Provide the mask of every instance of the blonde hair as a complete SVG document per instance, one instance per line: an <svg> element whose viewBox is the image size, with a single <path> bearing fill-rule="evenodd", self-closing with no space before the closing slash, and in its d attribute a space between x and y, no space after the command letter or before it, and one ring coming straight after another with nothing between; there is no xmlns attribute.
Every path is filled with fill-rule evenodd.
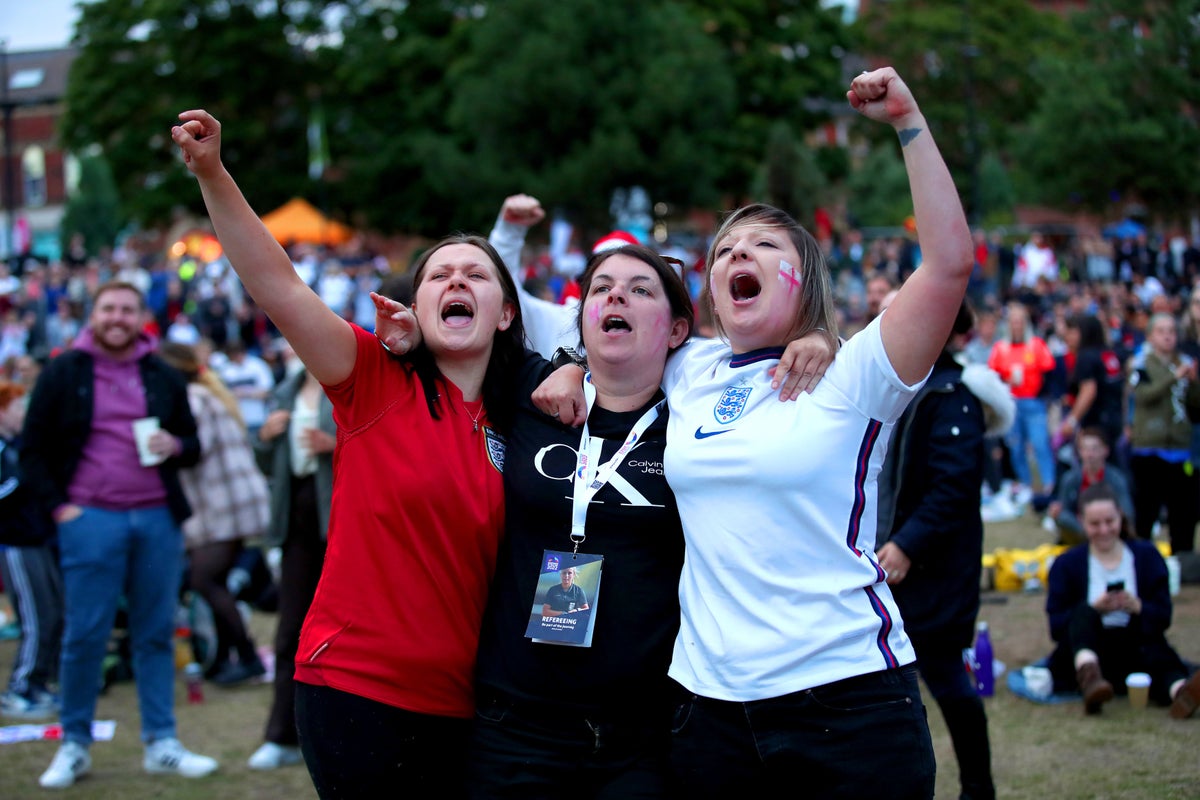
<svg viewBox="0 0 1200 800"><path fill-rule="evenodd" d="M177 342L165 341L160 344L159 354L167 364L183 373L189 382L204 386L218 399L240 426L246 427L236 398L216 374L201 363L193 347Z"/></svg>
<svg viewBox="0 0 1200 800"><path fill-rule="evenodd" d="M718 334L727 339L722 323L715 310L711 285L717 246L733 228L748 225L758 225L784 230L797 250L802 274L800 307L788 340L777 344L784 345L813 331L821 331L833 352L837 349L838 328L829 269L820 246L810 232L782 210L765 204L753 204L734 211L725 219L713 239L705 260L705 279L700 302L711 312Z"/></svg>

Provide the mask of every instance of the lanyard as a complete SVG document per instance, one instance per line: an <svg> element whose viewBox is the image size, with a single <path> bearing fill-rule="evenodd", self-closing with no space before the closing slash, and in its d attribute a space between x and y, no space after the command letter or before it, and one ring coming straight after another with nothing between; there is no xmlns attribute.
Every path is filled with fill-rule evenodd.
<svg viewBox="0 0 1200 800"><path fill-rule="evenodd" d="M625 440L609 461L600 466L599 461L604 441L601 437L590 437L588 423L584 423L577 459L577 466L574 477L571 538L577 552L579 546L586 540L585 525L588 506L599 489L606 485L624 458L640 439L645 430L656 420L665 404L665 398L646 411L631 429ZM596 391L589 372L584 378L584 392L589 418L596 396Z"/></svg>

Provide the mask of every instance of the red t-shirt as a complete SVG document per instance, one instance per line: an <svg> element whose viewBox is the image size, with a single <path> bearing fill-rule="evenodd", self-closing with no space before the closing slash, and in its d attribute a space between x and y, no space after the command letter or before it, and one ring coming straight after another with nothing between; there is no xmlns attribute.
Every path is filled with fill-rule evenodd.
<svg viewBox="0 0 1200 800"><path fill-rule="evenodd" d="M1055 359L1042 339L1032 335L1026 342L1009 342L1002 340L996 342L993 346L988 359L988 366L999 374L1002 379L1008 384L1013 397L1019 399L1036 398L1040 392L1044 381L1044 375L1055 368ZM1019 369L1021 380L1014 385L1011 376Z"/></svg>
<svg viewBox="0 0 1200 800"><path fill-rule="evenodd" d="M503 443L481 417L477 433L456 386L446 381L441 387L440 419L431 418L419 380L385 352L370 333L354 326L358 348L354 372L344 383L324 388L333 403L338 430L327 552L320 581L301 633L295 671L296 681L333 688L416 713L467 718L473 714L473 678L478 638L503 526Z"/></svg>

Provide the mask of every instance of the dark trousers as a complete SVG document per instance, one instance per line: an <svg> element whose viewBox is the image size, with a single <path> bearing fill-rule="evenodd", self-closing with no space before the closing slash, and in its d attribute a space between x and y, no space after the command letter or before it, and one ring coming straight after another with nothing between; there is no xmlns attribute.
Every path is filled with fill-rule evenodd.
<svg viewBox="0 0 1200 800"><path fill-rule="evenodd" d="M244 664L255 663L258 659L255 644L247 631L235 599L226 586L226 579L244 546L241 539L199 545L189 550L189 587L203 598L211 609L217 636L217 645L213 668L214 674L229 658L231 648L237 655L237 660Z"/></svg>
<svg viewBox="0 0 1200 800"><path fill-rule="evenodd" d="M1195 529L1200 508L1200 474L1188 474L1183 463L1171 463L1155 456L1133 455L1131 461L1136 532L1139 538L1151 540L1153 526L1163 508L1166 507L1172 553L1193 550Z"/></svg>
<svg viewBox="0 0 1200 800"><path fill-rule="evenodd" d="M852 800L868 797L933 798L935 782L935 759L915 666L858 676L776 698L750 702L734 702L691 696L677 710L670 757L682 797L695 798L732 798L774 794L778 786L792 786L804 796Z"/></svg>
<svg viewBox="0 0 1200 800"><path fill-rule="evenodd" d="M1128 627L1104 628L1100 613L1083 601L1074 609L1069 623L1067 640L1060 643L1051 656L1050 667L1056 688L1071 690L1077 688L1074 661L1075 655L1084 648L1097 653L1102 674L1111 683L1118 694L1125 694L1125 676L1132 672L1144 672L1151 675L1150 699L1163 706L1170 703L1169 686L1177 680L1188 677L1188 668L1162 636L1144 637L1136 628L1138 622L1135 617Z"/></svg>
<svg viewBox="0 0 1200 800"><path fill-rule="evenodd" d="M11 546L0 548L0 574L19 622L21 635L7 689L23 696L34 689L46 690L50 683L57 680L63 630L63 584L57 549L49 544L29 547Z"/></svg>
<svg viewBox="0 0 1200 800"><path fill-rule="evenodd" d="M301 749L316 791L322 800L388 798L455 800L464 797L463 778L470 721L415 713L329 688L296 682L296 707Z"/></svg>
<svg viewBox="0 0 1200 800"><path fill-rule="evenodd" d="M310 476L293 480L287 537L282 545L277 627L274 644L275 656L275 669L272 705L265 731L265 741L290 746L298 744L296 721L294 671L300 631L313 599L320 576L327 544L321 536L316 501L315 479Z"/></svg>
<svg viewBox="0 0 1200 800"><path fill-rule="evenodd" d="M921 676L942 713L950 735L960 773L961 797L971 800L992 800L995 796L990 764L990 746L986 714L983 702L963 663L962 650L953 644L948 644L935 636L926 637L910 634L918 657L917 665Z"/></svg>
<svg viewBox="0 0 1200 800"><path fill-rule="evenodd" d="M527 703L482 689L469 749L469 796L477 800L558 800L564 796L576 800L648 800L668 797L669 705L656 715L649 709L639 715L588 714L548 703L544 705Z"/></svg>

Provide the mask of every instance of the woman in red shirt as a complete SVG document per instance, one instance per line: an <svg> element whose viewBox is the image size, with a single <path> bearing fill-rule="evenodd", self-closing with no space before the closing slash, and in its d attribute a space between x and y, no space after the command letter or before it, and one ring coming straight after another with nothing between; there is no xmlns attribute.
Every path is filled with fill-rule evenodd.
<svg viewBox="0 0 1200 800"><path fill-rule="evenodd" d="M1027 450L1031 449L1037 468L1039 485L1043 494L1052 494L1055 481L1056 465L1051 446L1045 401L1039 396L1047 373L1055 369L1055 361L1045 342L1032 332L1028 311L1024 305L1013 302L1007 308L1009 336L994 344L987 363L1009 386L1016 403L1016 419L1006 438L1015 475L1019 484L1016 488L1017 501L1027 502L1031 499L1033 480Z"/></svg>

